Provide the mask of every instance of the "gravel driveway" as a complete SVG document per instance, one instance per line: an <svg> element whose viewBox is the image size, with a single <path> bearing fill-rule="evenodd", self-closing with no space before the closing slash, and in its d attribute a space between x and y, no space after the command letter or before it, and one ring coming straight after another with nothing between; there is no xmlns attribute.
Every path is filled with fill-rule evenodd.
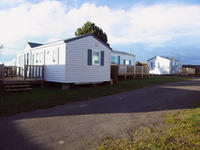
<svg viewBox="0 0 200 150"><path fill-rule="evenodd" d="M88 147L88 144L93 144L98 140L105 136L118 136L135 127L141 125L154 123L162 120L162 113L170 111L176 111L182 109L192 108L197 100L199 100L200 94L200 82L199 78L194 80L168 84L164 85L149 87L141 89L103 97L83 102L78 102L71 104L59 106L50 109L38 110L33 112L20 114L6 118L0 118L0 149L3 150L43 150L47 149L52 150L81 150Z"/></svg>

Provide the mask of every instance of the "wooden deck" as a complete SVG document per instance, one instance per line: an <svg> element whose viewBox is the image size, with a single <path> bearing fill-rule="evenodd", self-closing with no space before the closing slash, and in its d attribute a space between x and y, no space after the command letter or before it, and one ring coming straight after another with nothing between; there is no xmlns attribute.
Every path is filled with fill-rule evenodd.
<svg viewBox="0 0 200 150"><path fill-rule="evenodd" d="M28 81L32 82L39 81L43 80L43 78L31 78L17 77L4 77L4 80L2 81Z"/></svg>
<svg viewBox="0 0 200 150"><path fill-rule="evenodd" d="M143 78L144 77L149 77L149 67L147 66L135 66L123 65L119 65L119 70L118 75L124 77L126 79L128 77L136 78L137 77Z"/></svg>
<svg viewBox="0 0 200 150"><path fill-rule="evenodd" d="M44 67L42 66L25 65L25 69L23 69L19 67L12 67L14 66L9 67L2 65L0 65L0 87L1 91L10 92L29 91L34 87L39 87L39 86L43 87L44 79Z"/></svg>

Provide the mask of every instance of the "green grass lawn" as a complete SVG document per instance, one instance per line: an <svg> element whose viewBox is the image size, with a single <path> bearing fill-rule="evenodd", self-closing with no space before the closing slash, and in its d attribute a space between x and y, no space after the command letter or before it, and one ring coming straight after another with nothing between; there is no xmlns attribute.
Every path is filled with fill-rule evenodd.
<svg viewBox="0 0 200 150"><path fill-rule="evenodd" d="M161 76L156 76L158 77L154 77L143 79L131 79L123 80L119 81L119 84L111 86L109 85L102 85L94 87L90 86L91 87L82 87L65 91L62 90L57 88L43 88L33 89L32 91L25 93L7 93L3 95L0 96L0 116L4 116L16 114L16 113L32 111L37 109L53 107L54 106L72 102L77 101L87 100L93 98L109 95L122 92L141 88L149 86L157 85L162 84L174 82L186 80L189 80L186 78L165 76L167 77Z"/></svg>
<svg viewBox="0 0 200 150"><path fill-rule="evenodd" d="M181 111L175 114L171 114L171 113L166 114L167 118L164 122L165 126L159 127L146 127L141 130L135 132L128 138L120 138L106 137L101 141L100 146L95 150L147 150L199 150L200 148L200 107L198 108L186 110Z"/></svg>

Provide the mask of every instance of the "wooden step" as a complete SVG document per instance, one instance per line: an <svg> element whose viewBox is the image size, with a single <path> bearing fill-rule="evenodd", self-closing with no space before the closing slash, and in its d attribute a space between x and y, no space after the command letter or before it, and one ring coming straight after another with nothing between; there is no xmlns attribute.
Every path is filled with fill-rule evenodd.
<svg viewBox="0 0 200 150"><path fill-rule="evenodd" d="M18 92L29 91L33 89L31 88L19 88L17 89L5 89L6 92Z"/></svg>
<svg viewBox="0 0 200 150"><path fill-rule="evenodd" d="M31 87L31 85L30 84L26 84L24 85L4 85L4 88L22 88Z"/></svg>
<svg viewBox="0 0 200 150"><path fill-rule="evenodd" d="M7 82L9 81L4 81L4 83L2 84L7 85L19 85L26 84L30 84L30 82L28 82L22 81L24 82L20 81L14 81L10 82L12 81Z"/></svg>

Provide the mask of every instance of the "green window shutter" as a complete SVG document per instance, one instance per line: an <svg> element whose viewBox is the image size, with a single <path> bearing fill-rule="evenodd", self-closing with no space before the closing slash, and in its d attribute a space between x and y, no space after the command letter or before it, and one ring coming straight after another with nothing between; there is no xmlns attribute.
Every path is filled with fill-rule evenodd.
<svg viewBox="0 0 200 150"><path fill-rule="evenodd" d="M104 66L104 51L101 51L101 66Z"/></svg>
<svg viewBox="0 0 200 150"><path fill-rule="evenodd" d="M88 65L91 66L92 64L92 50L90 49L88 49Z"/></svg>

